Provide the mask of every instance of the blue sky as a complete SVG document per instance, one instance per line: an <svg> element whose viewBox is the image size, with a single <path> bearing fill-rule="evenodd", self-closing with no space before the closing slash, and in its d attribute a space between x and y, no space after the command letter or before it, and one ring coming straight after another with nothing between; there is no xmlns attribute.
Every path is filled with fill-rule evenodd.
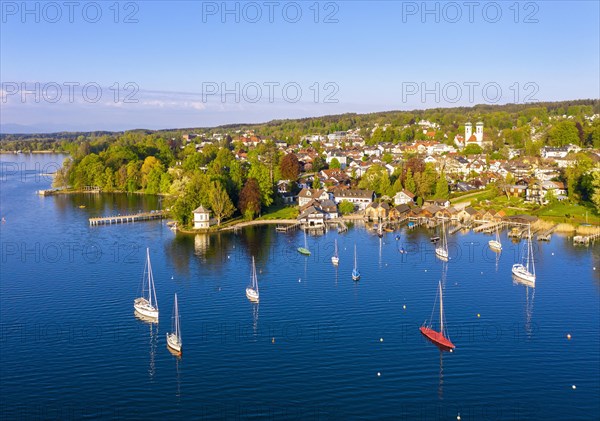
<svg viewBox="0 0 600 421"><path fill-rule="evenodd" d="M3 132L194 127L350 112L361 112L515 102L594 98L600 97L600 10L598 1L480 2L438 2L348 1L326 2L203 2L181 1L95 2L76 1L74 7L62 2L26 2L2 0L0 36L1 123Z"/></svg>

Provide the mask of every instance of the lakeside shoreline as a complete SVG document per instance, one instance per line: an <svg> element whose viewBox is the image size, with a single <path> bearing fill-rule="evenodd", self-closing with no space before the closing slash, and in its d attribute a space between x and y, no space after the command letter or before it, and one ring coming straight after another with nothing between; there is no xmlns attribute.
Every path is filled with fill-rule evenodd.
<svg viewBox="0 0 600 421"><path fill-rule="evenodd" d="M184 234L212 233L232 231L249 226L276 225L291 225L299 222L295 219L269 219L268 214L261 217L266 219L256 219L249 221L236 218L222 223L220 227L213 226L208 229L181 228L176 225L176 232ZM600 224L595 224L577 223L556 221L556 217L545 218L544 216L529 215L538 218L534 224L543 225L539 230L548 229L554 225L554 232L578 235L590 235L596 233L600 228ZM164 197L170 196L169 194L159 193L150 194L142 192L112 191L110 192L91 190L49 189L45 190L38 190L38 194L44 196L82 194L96 194L107 193L143 195L150 195ZM364 216L359 214L343 215L338 220L347 222L360 221L369 222ZM395 221L383 221L393 223Z"/></svg>

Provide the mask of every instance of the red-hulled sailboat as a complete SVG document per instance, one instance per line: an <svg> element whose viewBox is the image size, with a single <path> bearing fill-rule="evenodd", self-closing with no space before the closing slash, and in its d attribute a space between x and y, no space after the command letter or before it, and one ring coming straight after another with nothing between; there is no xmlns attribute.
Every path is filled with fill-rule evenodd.
<svg viewBox="0 0 600 421"><path fill-rule="evenodd" d="M442 284L440 280L439 285L440 311L440 330L439 332L432 329L432 321L430 320L429 324L421 326L420 329L421 333L434 343L439 346L445 349L455 349L455 345L450 341L447 334L444 329L443 297ZM433 318L433 310L432 312L432 320ZM434 311L435 309L435 303L434 305Z"/></svg>

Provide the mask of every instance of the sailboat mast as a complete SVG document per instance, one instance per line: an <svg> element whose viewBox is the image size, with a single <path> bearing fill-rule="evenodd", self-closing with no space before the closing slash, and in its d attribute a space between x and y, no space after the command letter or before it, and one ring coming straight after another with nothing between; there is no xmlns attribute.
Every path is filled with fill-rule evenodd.
<svg viewBox="0 0 600 421"><path fill-rule="evenodd" d="M334 256L337 257L338 255L337 240L336 238L335 241L335 252Z"/></svg>
<svg viewBox="0 0 600 421"><path fill-rule="evenodd" d="M528 236L527 245L527 249L526 268L528 272L529 270L529 265L531 249L531 237L530 226L528 226Z"/></svg>
<svg viewBox="0 0 600 421"><path fill-rule="evenodd" d="M354 269L357 269L357 261L356 248L356 244L354 247Z"/></svg>
<svg viewBox="0 0 600 421"><path fill-rule="evenodd" d="M147 265L148 275L147 273L148 279L147 278L148 284L148 300L151 306L152 304L153 306L153 289L152 274L151 263L149 255L149 248L147 248Z"/></svg>
<svg viewBox="0 0 600 421"><path fill-rule="evenodd" d="M258 292L258 286L256 270L255 265L255 260L253 255L252 260L253 269L252 272L252 285L256 292Z"/></svg>
<svg viewBox="0 0 600 421"><path fill-rule="evenodd" d="M535 276L535 263L533 255L533 250L531 242L531 235L530 233L529 248L530 258L529 258L531 261L532 269L531 273Z"/></svg>
<svg viewBox="0 0 600 421"><path fill-rule="evenodd" d="M174 301L175 308L174 312L175 316L175 334L179 340L180 338L179 323L178 304L177 295L175 292L175 303Z"/></svg>
<svg viewBox="0 0 600 421"><path fill-rule="evenodd" d="M443 333L444 329L443 322L443 299L442 286L441 282L439 282L440 302L440 333L444 334Z"/></svg>

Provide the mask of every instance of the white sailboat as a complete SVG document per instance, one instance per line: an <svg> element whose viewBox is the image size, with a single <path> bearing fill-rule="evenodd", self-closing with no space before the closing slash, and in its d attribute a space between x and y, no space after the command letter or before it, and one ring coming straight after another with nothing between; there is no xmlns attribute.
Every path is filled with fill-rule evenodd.
<svg viewBox="0 0 600 421"><path fill-rule="evenodd" d="M149 248L147 248L147 257L144 269L142 292L142 297L136 298L134 301L134 308L137 313L153 322L158 323L159 312L156 295L149 253Z"/></svg>
<svg viewBox="0 0 600 421"><path fill-rule="evenodd" d="M358 281L360 279L360 275L361 276L357 266L357 261L356 244L354 247L354 267L352 273L352 278L354 281Z"/></svg>
<svg viewBox="0 0 600 421"><path fill-rule="evenodd" d="M338 265L339 263L338 248L337 243L337 239L335 239L335 245L334 254L331 258L331 260L334 265Z"/></svg>
<svg viewBox="0 0 600 421"><path fill-rule="evenodd" d="M524 259L524 264L518 263L513 265L512 270L513 275L521 279L530 283L535 284L536 277L535 272L535 268L533 256L533 252L531 242L531 236L530 227L528 227L528 234L526 256Z"/></svg>
<svg viewBox="0 0 600 421"><path fill-rule="evenodd" d="M246 290L246 295L248 299L252 301L257 302L259 301L259 294L257 277L254 257L252 257L252 267L251 282L251 286L247 287Z"/></svg>
<svg viewBox="0 0 600 421"><path fill-rule="evenodd" d="M442 232L440 244L436 247L435 252L436 256L442 260L448 260L449 258L448 251L447 238L445 230L445 227L444 220L442 220Z"/></svg>
<svg viewBox="0 0 600 421"><path fill-rule="evenodd" d="M177 352L177 353L181 353L182 349L182 344L180 327L180 323L178 311L178 304L177 295L175 292L174 300L174 304L172 326L173 332L166 334L167 343L168 347Z"/></svg>
<svg viewBox="0 0 600 421"><path fill-rule="evenodd" d="M500 241L499 232L497 227L496 230L496 236L494 240L490 240L488 243L490 248L493 250L501 251L502 249L502 245Z"/></svg>

